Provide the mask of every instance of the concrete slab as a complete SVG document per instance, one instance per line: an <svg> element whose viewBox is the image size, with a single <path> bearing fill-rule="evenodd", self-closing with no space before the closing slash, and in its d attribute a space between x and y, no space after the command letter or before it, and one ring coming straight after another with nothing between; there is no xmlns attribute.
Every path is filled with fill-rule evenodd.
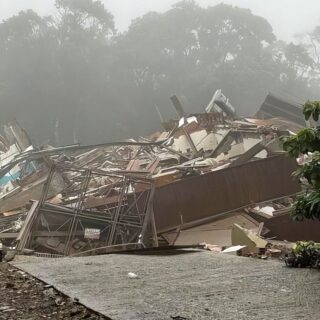
<svg viewBox="0 0 320 320"><path fill-rule="evenodd" d="M128 320L207 319L233 319L288 320L299 319L318 320L320 312L320 297L319 292L320 274L317 270L301 269L287 269L282 263L275 261L265 261L208 252L192 251L194 252L175 255L109 255L90 257L47 259L31 257L25 257L14 262L14 265L51 284L69 296L76 297L85 305L115 320ZM139 278L131 280L128 276L129 271L137 274Z"/></svg>

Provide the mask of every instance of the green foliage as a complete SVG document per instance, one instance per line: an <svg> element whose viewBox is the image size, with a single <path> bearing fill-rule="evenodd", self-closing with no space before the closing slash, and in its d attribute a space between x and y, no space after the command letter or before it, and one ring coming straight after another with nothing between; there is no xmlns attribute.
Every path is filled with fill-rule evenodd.
<svg viewBox="0 0 320 320"><path fill-rule="evenodd" d="M320 188L320 152L317 151L313 153L311 161L305 164L295 171L294 175L299 178L302 179L306 179L306 180L311 187L318 189Z"/></svg>
<svg viewBox="0 0 320 320"><path fill-rule="evenodd" d="M303 112L306 120L309 120L311 116L315 122L319 120L320 110L320 102L318 101L307 101L304 106Z"/></svg>
<svg viewBox="0 0 320 320"><path fill-rule="evenodd" d="M283 138L283 148L288 152L290 156L296 158L302 155L307 155L312 159L300 167L294 174L295 176L308 183L307 189L304 195L300 196L296 201L292 215L295 220L312 219L320 219L320 132L319 128L312 127L310 128L305 128L301 130L294 136ZM304 106L303 112L307 121L311 117L316 121L318 121L320 112L320 103L317 101L312 102L308 101Z"/></svg>
<svg viewBox="0 0 320 320"><path fill-rule="evenodd" d="M298 241L295 245L291 253L286 257L285 261L287 266L292 267L305 267L320 268L320 243L316 243L312 241Z"/></svg>
<svg viewBox="0 0 320 320"><path fill-rule="evenodd" d="M298 241L294 247L293 249L293 253L297 255L303 254L307 251L314 250L320 250L320 243L316 243L312 241Z"/></svg>
<svg viewBox="0 0 320 320"><path fill-rule="evenodd" d="M305 219L320 219L320 191L318 190L312 190L308 191L303 195L298 198L294 206L294 211L293 209L292 217L294 220L301 221Z"/></svg>
<svg viewBox="0 0 320 320"><path fill-rule="evenodd" d="M295 136L288 136L282 138L283 146L284 150L288 152L290 156L297 158L300 154L306 154L314 152L320 149L320 130L317 128L304 128L298 132Z"/></svg>

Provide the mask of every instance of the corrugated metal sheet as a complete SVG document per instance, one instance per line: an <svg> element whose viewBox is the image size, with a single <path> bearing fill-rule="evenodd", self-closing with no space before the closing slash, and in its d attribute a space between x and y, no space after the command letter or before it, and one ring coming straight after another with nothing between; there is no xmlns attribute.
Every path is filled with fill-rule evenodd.
<svg viewBox="0 0 320 320"><path fill-rule="evenodd" d="M290 241L294 242L302 240L311 240L315 241L320 242L320 221L316 220L312 220L296 221L292 220L289 213L283 215L274 217L265 221L264 223L265 227L271 230L271 236L275 236L277 239Z"/></svg>
<svg viewBox="0 0 320 320"><path fill-rule="evenodd" d="M171 229L180 225L182 216L183 223L187 223L205 218L242 207L251 203L260 202L284 196L293 194L300 191L300 187L297 181L292 178L291 174L296 168L296 162L285 155L280 155L246 163L237 167L227 168L201 175L187 178L164 186L156 189L154 204L155 219L158 231Z"/></svg>
<svg viewBox="0 0 320 320"><path fill-rule="evenodd" d="M302 126L305 126L305 122L302 111L302 105L298 103L287 100L276 96L272 94L268 94L257 114L258 118L268 119L278 117L284 118L289 120Z"/></svg>

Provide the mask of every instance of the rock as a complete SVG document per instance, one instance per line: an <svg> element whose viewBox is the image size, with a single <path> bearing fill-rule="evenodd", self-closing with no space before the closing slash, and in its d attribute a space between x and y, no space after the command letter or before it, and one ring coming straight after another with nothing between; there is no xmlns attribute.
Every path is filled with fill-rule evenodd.
<svg viewBox="0 0 320 320"><path fill-rule="evenodd" d="M2 306L1 308L0 306L0 311L4 311L11 308L10 306Z"/></svg>
<svg viewBox="0 0 320 320"><path fill-rule="evenodd" d="M66 303L62 297L58 297L56 300L55 298L55 302L57 306L61 306L65 304Z"/></svg>
<svg viewBox="0 0 320 320"><path fill-rule="evenodd" d="M140 277L136 274L131 272L129 272L127 276L128 276L128 278L132 279L136 279Z"/></svg>
<svg viewBox="0 0 320 320"><path fill-rule="evenodd" d="M0 262L0 272L4 272L8 270L8 264L5 262Z"/></svg>
<svg viewBox="0 0 320 320"><path fill-rule="evenodd" d="M8 288L6 289L10 288L14 288L14 283L11 282L7 282L5 286L5 288Z"/></svg>
<svg viewBox="0 0 320 320"><path fill-rule="evenodd" d="M55 306L55 301L53 300L47 300L49 301L45 301L41 304L41 308L45 309L49 308L53 306Z"/></svg>
<svg viewBox="0 0 320 320"><path fill-rule="evenodd" d="M50 298L55 299L56 295L56 292L54 288L51 287L43 291L44 295Z"/></svg>
<svg viewBox="0 0 320 320"><path fill-rule="evenodd" d="M82 312L81 308L77 307L75 307L71 309L70 314L72 316L78 315L78 314Z"/></svg>
<svg viewBox="0 0 320 320"><path fill-rule="evenodd" d="M1 312L7 313L5 312L12 312L17 310L13 308L9 308L11 309L6 309Z"/></svg>
<svg viewBox="0 0 320 320"><path fill-rule="evenodd" d="M16 251L14 250L8 250L5 256L4 257L4 261L8 262L13 260L16 254Z"/></svg>

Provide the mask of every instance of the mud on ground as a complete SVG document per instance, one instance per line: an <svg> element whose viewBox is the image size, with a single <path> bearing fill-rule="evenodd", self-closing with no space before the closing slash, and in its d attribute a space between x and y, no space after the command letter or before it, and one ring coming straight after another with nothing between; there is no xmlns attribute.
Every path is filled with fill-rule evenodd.
<svg viewBox="0 0 320 320"><path fill-rule="evenodd" d="M52 286L47 285L40 281L6 263L0 263L0 319L21 320L54 319L73 319L78 320L82 319L95 320L104 320L108 318L97 314L58 292Z"/></svg>

